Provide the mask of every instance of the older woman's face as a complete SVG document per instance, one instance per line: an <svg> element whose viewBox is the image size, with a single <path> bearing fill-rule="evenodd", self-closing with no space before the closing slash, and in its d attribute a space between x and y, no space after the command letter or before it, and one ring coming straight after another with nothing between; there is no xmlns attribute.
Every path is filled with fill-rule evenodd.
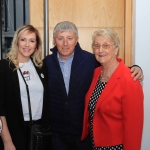
<svg viewBox="0 0 150 150"><path fill-rule="evenodd" d="M94 53L97 61L101 63L103 66L104 62L106 65L106 63L110 63L116 59L116 54L118 51L118 47L116 48L113 41L111 39L101 36L97 36L94 41L93 46L94 44L93 50L94 48Z"/></svg>

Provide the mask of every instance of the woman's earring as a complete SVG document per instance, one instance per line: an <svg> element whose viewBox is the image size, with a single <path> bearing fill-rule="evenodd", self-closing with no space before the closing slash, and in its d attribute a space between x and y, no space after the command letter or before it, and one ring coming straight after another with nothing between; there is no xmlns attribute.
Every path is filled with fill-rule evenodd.
<svg viewBox="0 0 150 150"><path fill-rule="evenodd" d="M38 48L35 48L34 52L38 51Z"/></svg>

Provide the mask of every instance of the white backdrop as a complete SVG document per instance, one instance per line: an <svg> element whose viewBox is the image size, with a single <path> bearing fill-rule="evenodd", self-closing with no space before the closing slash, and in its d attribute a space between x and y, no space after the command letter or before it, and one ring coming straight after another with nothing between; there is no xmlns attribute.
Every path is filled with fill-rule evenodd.
<svg viewBox="0 0 150 150"><path fill-rule="evenodd" d="M143 87L145 99L144 100L144 105L145 109L144 116L145 114L144 128L142 142L142 146L141 150L150 150L150 0L133 0L134 2L133 7L133 48L134 52L133 57L133 64L137 64L143 69L144 75Z"/></svg>

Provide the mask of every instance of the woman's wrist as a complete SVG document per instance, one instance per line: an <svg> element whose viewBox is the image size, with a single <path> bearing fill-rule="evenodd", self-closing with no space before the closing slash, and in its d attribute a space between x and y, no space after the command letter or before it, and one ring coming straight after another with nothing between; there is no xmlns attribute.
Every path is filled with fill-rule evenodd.
<svg viewBox="0 0 150 150"><path fill-rule="evenodd" d="M7 138L5 137L4 139L2 135L3 144L6 145L4 144L8 144L12 143L12 141L11 137Z"/></svg>

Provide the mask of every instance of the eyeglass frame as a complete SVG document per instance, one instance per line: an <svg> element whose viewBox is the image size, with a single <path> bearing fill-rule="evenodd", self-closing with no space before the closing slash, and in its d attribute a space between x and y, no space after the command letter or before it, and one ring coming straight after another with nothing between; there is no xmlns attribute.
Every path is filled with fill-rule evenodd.
<svg viewBox="0 0 150 150"><path fill-rule="evenodd" d="M93 49L100 49L102 45L102 47L102 48L107 49L109 49L111 45L112 46L116 44L105 43L107 44L98 45L98 47L96 48L93 47L97 44L92 45ZM109 47L108 48L104 47L103 46L105 45L109 45Z"/></svg>

